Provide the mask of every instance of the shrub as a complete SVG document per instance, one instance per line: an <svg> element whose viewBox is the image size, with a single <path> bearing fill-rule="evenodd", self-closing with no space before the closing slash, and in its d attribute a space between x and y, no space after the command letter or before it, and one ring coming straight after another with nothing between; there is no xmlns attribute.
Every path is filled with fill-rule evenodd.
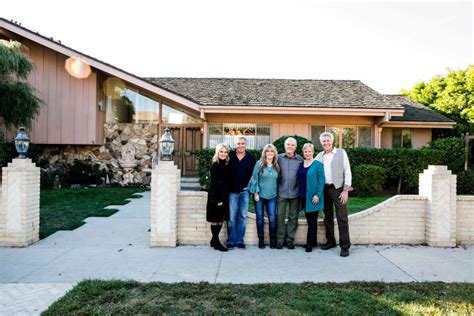
<svg viewBox="0 0 474 316"><path fill-rule="evenodd" d="M442 164L447 165L449 170L450 170L454 173L462 172L464 170L465 154L465 147L464 140L459 137L449 137L435 140L429 143L429 148L441 151L442 153Z"/></svg>
<svg viewBox="0 0 474 316"><path fill-rule="evenodd" d="M354 193L359 196L373 196L382 191L385 180L386 169L385 168L369 164L362 164L354 167L353 174L353 181Z"/></svg>
<svg viewBox="0 0 474 316"><path fill-rule="evenodd" d="M474 171L470 170L469 171L465 171L457 173L457 194L474 195Z"/></svg>
<svg viewBox="0 0 474 316"><path fill-rule="evenodd" d="M105 178L107 173L106 170L101 170L97 164L91 164L89 160L75 160L73 164L71 165L69 173L69 178L65 182L69 184L79 184L83 185L94 184L102 184L102 178Z"/></svg>
<svg viewBox="0 0 474 316"><path fill-rule="evenodd" d="M273 144L277 149L278 153L280 154L285 152L284 145L285 140L289 137L291 137L295 138L297 142L297 146L296 153L302 155L302 148L305 143L311 143L311 141L303 137L295 135L291 136L287 135L283 136L282 136L273 142Z"/></svg>

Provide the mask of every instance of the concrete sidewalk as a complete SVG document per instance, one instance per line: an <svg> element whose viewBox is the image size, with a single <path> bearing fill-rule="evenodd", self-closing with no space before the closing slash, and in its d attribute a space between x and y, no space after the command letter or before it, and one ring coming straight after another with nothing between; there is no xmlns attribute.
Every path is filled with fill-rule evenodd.
<svg viewBox="0 0 474 316"><path fill-rule="evenodd" d="M172 282L246 283L283 282L347 282L352 280L395 282L439 281L450 282L474 282L474 247L444 248L434 248L419 246L353 246L349 258L339 257L339 248L323 251L318 248L307 254L301 246L293 250L259 249L255 247L222 253L205 246L182 246L175 248L149 248L150 208L150 192L144 192L142 198L133 200L125 206L110 206L121 210L108 218L88 218L86 224L73 231L61 231L27 248L0 248L0 314L20 312L37 313L68 290L76 283L84 279L113 279ZM32 298L28 293L36 293L40 307L35 307ZM26 296L29 300L27 310L23 301Z"/></svg>

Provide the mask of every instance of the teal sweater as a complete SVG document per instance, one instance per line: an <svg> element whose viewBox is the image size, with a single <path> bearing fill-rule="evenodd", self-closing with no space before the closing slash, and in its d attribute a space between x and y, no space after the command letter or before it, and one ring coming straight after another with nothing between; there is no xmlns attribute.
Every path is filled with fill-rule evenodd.
<svg viewBox="0 0 474 316"><path fill-rule="evenodd" d="M325 178L323 165L320 161L314 160L307 174L306 183L306 212L312 212L322 210L324 207L324 193ZM319 197L319 201L316 205L312 203L312 199L315 194Z"/></svg>
<svg viewBox="0 0 474 316"><path fill-rule="evenodd" d="M253 170L251 183L254 185L249 185L249 191L252 193L258 193L261 198L267 199L271 199L277 196L277 187L278 173L274 166L270 167L266 166L261 172L259 168L261 161L259 160L255 165Z"/></svg>

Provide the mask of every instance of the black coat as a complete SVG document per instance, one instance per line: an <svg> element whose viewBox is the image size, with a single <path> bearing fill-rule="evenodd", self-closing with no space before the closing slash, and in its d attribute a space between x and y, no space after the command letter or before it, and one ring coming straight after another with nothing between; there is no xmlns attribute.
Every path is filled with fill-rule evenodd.
<svg viewBox="0 0 474 316"><path fill-rule="evenodd" d="M231 179L230 164L225 165L225 160L220 160L217 162L212 163L210 170L210 183L208 191L207 211L206 218L208 222L222 222L229 219L229 186ZM218 203L223 203L219 207Z"/></svg>

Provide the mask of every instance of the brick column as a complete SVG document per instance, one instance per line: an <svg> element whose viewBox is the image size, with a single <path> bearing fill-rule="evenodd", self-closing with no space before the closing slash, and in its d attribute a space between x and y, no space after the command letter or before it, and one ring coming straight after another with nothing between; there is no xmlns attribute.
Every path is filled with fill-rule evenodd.
<svg viewBox="0 0 474 316"><path fill-rule="evenodd" d="M176 247L177 243L177 198L180 186L180 170L176 167L172 161L160 161L152 171L151 186L151 238L150 242L151 246L155 246Z"/></svg>
<svg viewBox="0 0 474 316"><path fill-rule="evenodd" d="M426 219L425 233L426 235L426 241L430 246L447 247L452 247L456 245L456 217L457 213L456 198L456 175L452 175L446 166L437 166L431 165L420 175L419 182L419 196L427 196Z"/></svg>
<svg viewBox="0 0 474 316"><path fill-rule="evenodd" d="M14 159L7 167L3 167L0 212L0 246L15 247L26 247L39 240L39 221L40 215L39 211L40 199L40 169L29 159Z"/></svg>

